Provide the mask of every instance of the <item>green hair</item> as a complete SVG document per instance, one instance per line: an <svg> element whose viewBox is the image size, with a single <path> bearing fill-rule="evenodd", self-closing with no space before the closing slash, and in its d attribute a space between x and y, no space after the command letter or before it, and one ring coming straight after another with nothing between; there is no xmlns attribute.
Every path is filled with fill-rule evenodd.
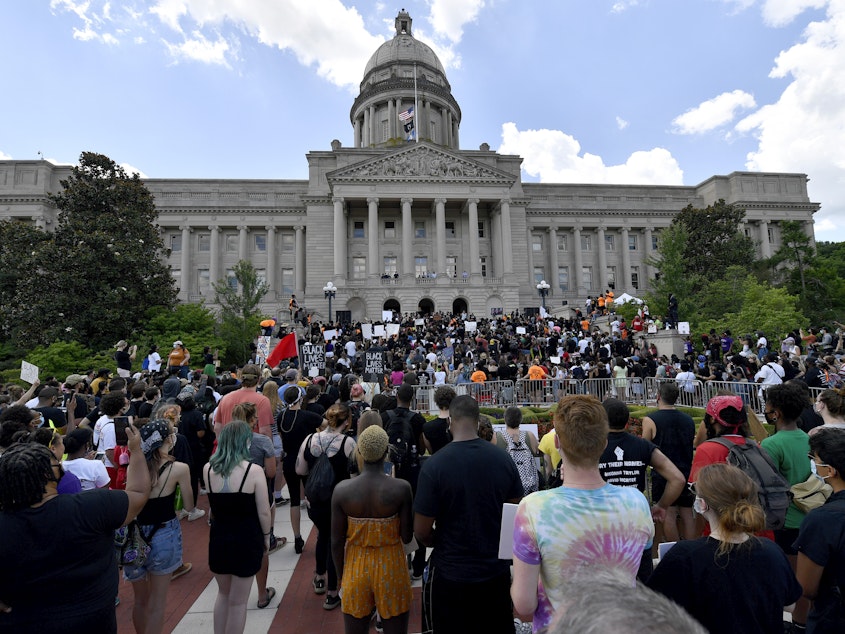
<svg viewBox="0 0 845 634"><path fill-rule="evenodd" d="M249 446L252 438L252 431L246 422L239 420L234 420L224 426L217 436L217 450L209 460L210 467L216 474L228 478L236 466L242 462L250 460Z"/></svg>

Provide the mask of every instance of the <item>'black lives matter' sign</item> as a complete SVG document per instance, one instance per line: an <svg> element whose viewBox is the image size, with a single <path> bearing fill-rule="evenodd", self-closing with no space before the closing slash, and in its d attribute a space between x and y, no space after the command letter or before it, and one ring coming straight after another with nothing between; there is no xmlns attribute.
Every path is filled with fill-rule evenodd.
<svg viewBox="0 0 845 634"><path fill-rule="evenodd" d="M304 375L309 376L311 368L317 368L318 372L324 374L326 366L325 345L303 344L300 348L299 352L301 365Z"/></svg>
<svg viewBox="0 0 845 634"><path fill-rule="evenodd" d="M369 350L365 352L365 358L364 379L369 382L380 382L386 372L386 356L384 352L380 350L375 351Z"/></svg>

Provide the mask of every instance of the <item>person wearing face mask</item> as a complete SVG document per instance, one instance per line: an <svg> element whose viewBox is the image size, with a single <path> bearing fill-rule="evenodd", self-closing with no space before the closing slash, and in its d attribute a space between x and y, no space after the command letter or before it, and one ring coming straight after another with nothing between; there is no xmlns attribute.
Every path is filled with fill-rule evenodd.
<svg viewBox="0 0 845 634"><path fill-rule="evenodd" d="M821 416L824 422L824 427L845 429L845 388L827 389L822 391L817 398L814 408L816 412ZM817 427L810 431L810 435L812 435L821 428Z"/></svg>
<svg viewBox="0 0 845 634"><path fill-rule="evenodd" d="M694 508L710 525L710 535L695 540L678 542L667 552L646 584L682 606L710 632L770 633L783 631L782 611L791 611L792 605L801 596L802 590L782 550L768 539L757 538L754 534L765 526L765 516L757 498L757 485L738 468L723 462L702 467L695 483L690 486L695 496Z"/></svg>
<svg viewBox="0 0 845 634"><path fill-rule="evenodd" d="M845 431L824 426L810 437L810 456L814 463L817 475L831 485L833 493L825 504L807 514L794 545L798 552L797 561L797 575L806 598L814 602L807 618L806 631L811 634L836 633L845 631L845 549Z"/></svg>

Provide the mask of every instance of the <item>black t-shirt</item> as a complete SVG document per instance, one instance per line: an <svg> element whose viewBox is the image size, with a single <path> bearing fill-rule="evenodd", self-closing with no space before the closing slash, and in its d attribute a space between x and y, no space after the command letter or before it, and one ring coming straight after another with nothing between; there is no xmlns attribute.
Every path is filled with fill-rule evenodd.
<svg viewBox="0 0 845 634"><path fill-rule="evenodd" d="M149 418L151 415L155 404L148 402L144 401L139 405L138 410L138 418Z"/></svg>
<svg viewBox="0 0 845 634"><path fill-rule="evenodd" d="M283 459L283 470L294 471L299 450L303 442L309 434L313 433L322 423L322 417L306 410L288 410L281 411L277 419L277 426L280 434L285 455Z"/></svg>
<svg viewBox="0 0 845 634"><path fill-rule="evenodd" d="M185 435L195 461L199 461L203 454L203 444L201 440L197 435L197 432L207 432L207 427L205 423L204 416L198 409L192 409L181 413L180 421L178 427L179 433Z"/></svg>
<svg viewBox="0 0 845 634"><path fill-rule="evenodd" d="M646 468L650 465L652 453L657 447L651 442L633 435L625 431L620 432L612 432L608 434L608 443L599 461L599 471L606 482L619 486L634 486L642 492L645 488L645 480Z"/></svg>
<svg viewBox="0 0 845 634"><path fill-rule="evenodd" d="M430 421L425 422L423 428L423 434L428 441L431 447L431 451L432 455L447 445L452 439L449 430L449 419L437 418Z"/></svg>
<svg viewBox="0 0 845 634"><path fill-rule="evenodd" d="M38 508L31 508L12 513L0 511L0 598L14 609L8 614L0 614L0 632L35 631L48 617L51 622L61 623L64 619L94 613L112 605L118 592L118 573L113 546L114 530L122 525L128 511L128 498L125 492L105 489L97 489L73 495L59 495ZM89 630L99 630L104 624L95 623Z"/></svg>
<svg viewBox="0 0 845 634"><path fill-rule="evenodd" d="M696 429L694 420L688 415L677 410L659 410L649 413L648 417L655 423L656 431L653 442L683 474L685 478L689 478L693 457L693 445ZM657 473L653 474L660 477Z"/></svg>
<svg viewBox="0 0 845 634"><path fill-rule="evenodd" d="M742 547L730 553L730 558L717 557L718 541L706 536L697 540L677 542L665 555L646 584L682 606L707 629L713 633L740 632L744 634L781 632L783 627L783 607L794 603L802 594L802 590L783 551L771 540L764 538L753 538Z"/></svg>
<svg viewBox="0 0 845 634"><path fill-rule="evenodd" d="M414 512L436 519L435 544L432 556L439 575L452 581L475 583L489 580L509 570L509 562L498 558L499 535L504 501L522 498L523 487L515 464L508 454L482 439L451 442L423 463L414 502Z"/></svg>
<svg viewBox="0 0 845 634"><path fill-rule="evenodd" d="M124 370L131 371L131 359L129 354L124 350L117 350L114 356L116 363L118 369L122 369Z"/></svg>
<svg viewBox="0 0 845 634"><path fill-rule="evenodd" d="M41 413L44 418L44 422L43 427L51 427L51 420L53 428L63 428L67 426L67 421L65 413L61 410L55 407L47 406L49 407L37 407L32 409Z"/></svg>

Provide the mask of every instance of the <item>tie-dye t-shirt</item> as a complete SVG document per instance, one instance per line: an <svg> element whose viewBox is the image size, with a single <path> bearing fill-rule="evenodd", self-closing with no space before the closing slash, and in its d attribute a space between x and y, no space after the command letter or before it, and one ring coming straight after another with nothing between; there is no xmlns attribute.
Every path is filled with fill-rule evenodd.
<svg viewBox="0 0 845 634"><path fill-rule="evenodd" d="M548 626L557 607L562 604L563 588L569 576L584 566L600 565L622 569L628 572L633 586L643 551L651 546L654 534L654 527L648 502L645 496L635 488L614 486L609 484L599 489L583 490L563 487L534 493L520 501L515 521L513 555L525 564L541 566L538 593L538 603L533 622L534 631Z"/></svg>

